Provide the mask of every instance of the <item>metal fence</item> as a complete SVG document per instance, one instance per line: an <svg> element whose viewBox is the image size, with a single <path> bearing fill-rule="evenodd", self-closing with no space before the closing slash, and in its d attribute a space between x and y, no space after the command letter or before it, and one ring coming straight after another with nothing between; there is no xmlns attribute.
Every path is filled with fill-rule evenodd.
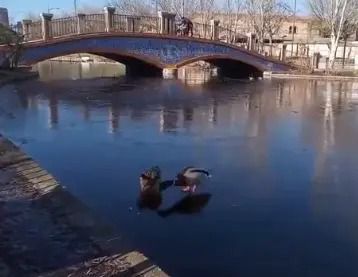
<svg viewBox="0 0 358 277"><path fill-rule="evenodd" d="M105 14L79 14L79 15L71 17L52 19L54 20L49 21L50 26L49 31L49 37L58 37L76 34L101 33L104 32L125 32L148 33L160 33L160 22L159 17L153 16L138 16L118 14L111 15L109 24L107 27ZM214 39L211 25L193 22L193 36L197 38L208 39ZM232 30L218 26L217 34L219 40L238 45L239 39L243 37ZM28 34L25 35L25 40L29 41L34 40L40 40L46 34L42 34L42 21L32 22L28 27ZM106 30L108 26L110 30Z"/></svg>
<svg viewBox="0 0 358 277"><path fill-rule="evenodd" d="M146 33L159 33L159 17L144 16L140 16L142 17L139 17L139 23L140 29L139 27L139 32Z"/></svg>
<svg viewBox="0 0 358 277"><path fill-rule="evenodd" d="M198 23L194 22L193 25L193 36L199 38L208 39L212 39L211 28L211 26L210 25Z"/></svg>
<svg viewBox="0 0 358 277"><path fill-rule="evenodd" d="M127 17L126 15L118 14L114 14L112 20L112 25L113 31L124 32L127 30Z"/></svg>
<svg viewBox="0 0 358 277"><path fill-rule="evenodd" d="M247 41L247 37L238 32L237 32L226 27L219 26L218 28L219 36L219 40L222 41L233 44L242 45L246 43Z"/></svg>
<svg viewBox="0 0 358 277"><path fill-rule="evenodd" d="M25 39L28 40L38 40L42 39L42 22L40 21L36 21L38 22L33 22L31 23L31 27L28 34L25 34Z"/></svg>
<svg viewBox="0 0 358 277"><path fill-rule="evenodd" d="M66 35L76 34L78 32L77 27L77 21L78 23L77 17L66 17L68 18L63 18L55 19L51 21L51 29L50 27L51 34L49 34L53 37L58 37Z"/></svg>
<svg viewBox="0 0 358 277"><path fill-rule="evenodd" d="M90 33L105 32L106 30L105 19L104 14L89 14L84 16L84 27L82 31L81 29L81 32L86 33Z"/></svg>

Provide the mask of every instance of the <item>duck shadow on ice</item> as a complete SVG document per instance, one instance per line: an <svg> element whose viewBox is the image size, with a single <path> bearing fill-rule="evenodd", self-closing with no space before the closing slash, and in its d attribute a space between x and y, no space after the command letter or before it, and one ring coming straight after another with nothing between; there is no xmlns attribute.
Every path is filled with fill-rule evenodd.
<svg viewBox="0 0 358 277"><path fill-rule="evenodd" d="M158 215L164 218L174 214L190 215L194 214L199 213L207 206L210 200L212 195L209 193L201 193L199 194L187 195L174 204L170 207L165 209L161 209L157 211Z"/></svg>
<svg viewBox="0 0 358 277"><path fill-rule="evenodd" d="M162 192L145 192L141 193L137 203L139 209L147 209L151 210L156 211L158 215L164 218L175 214L190 215L200 213L208 204L212 196L210 193L187 194L179 200L169 207L164 209L160 209L162 202Z"/></svg>

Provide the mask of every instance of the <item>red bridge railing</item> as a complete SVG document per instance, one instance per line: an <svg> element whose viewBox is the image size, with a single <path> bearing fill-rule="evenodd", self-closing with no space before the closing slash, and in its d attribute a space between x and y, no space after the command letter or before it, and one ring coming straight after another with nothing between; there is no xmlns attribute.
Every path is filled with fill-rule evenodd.
<svg viewBox="0 0 358 277"><path fill-rule="evenodd" d="M177 35L177 26L175 20L175 14L165 13L159 13L159 17L153 16L140 16L116 14L114 8L106 8L104 14L79 14L75 16L62 18L58 18L52 19L52 14L42 14L42 21L37 21L23 20L21 33L24 35L24 41L38 41L42 40L46 41L55 38L68 36L78 34L101 33L108 32L113 33L118 32L168 34L173 35ZM218 21L212 20L210 24L193 23L193 33L188 35L198 38L224 41L228 43L236 43L238 37L244 37L232 31L219 26Z"/></svg>
<svg viewBox="0 0 358 277"><path fill-rule="evenodd" d="M67 17L65 18L61 18L52 20L51 23L51 37L59 37L78 33L77 28L77 22L76 17ZM29 29L32 31L32 28Z"/></svg>

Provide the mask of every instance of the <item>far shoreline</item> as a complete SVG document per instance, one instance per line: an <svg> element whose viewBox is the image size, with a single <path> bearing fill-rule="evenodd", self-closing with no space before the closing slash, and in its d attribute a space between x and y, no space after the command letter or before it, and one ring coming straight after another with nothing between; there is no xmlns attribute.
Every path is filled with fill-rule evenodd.
<svg viewBox="0 0 358 277"><path fill-rule="evenodd" d="M314 74L316 73L307 74L295 73L291 72L287 73L271 72L264 72L263 74L263 78L266 79L295 79L300 80L298 79L307 80L313 80L334 81L358 81L358 76L333 75L325 74Z"/></svg>

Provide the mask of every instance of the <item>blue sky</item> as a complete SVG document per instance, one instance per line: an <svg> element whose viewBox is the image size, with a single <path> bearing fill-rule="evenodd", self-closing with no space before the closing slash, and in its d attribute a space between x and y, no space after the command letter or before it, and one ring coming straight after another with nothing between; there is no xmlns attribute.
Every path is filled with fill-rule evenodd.
<svg viewBox="0 0 358 277"><path fill-rule="evenodd" d="M9 15L12 20L20 20L26 15L30 13L37 14L47 11L48 7L53 8L59 8L61 11L52 11L54 12L69 11L73 10L73 4L74 0L0 0L0 7L6 7L9 11ZM104 6L109 1L105 0L77 0L79 6L83 5L96 6ZM305 4L307 0L297 0L297 8L300 13L305 13L306 11ZM293 3L294 0L287 0ZM225 0L218 0L223 2Z"/></svg>
<svg viewBox="0 0 358 277"><path fill-rule="evenodd" d="M58 8L61 10L55 11L51 11L53 12L70 11L74 9L74 0L0 0L0 7L8 8L10 17L15 20L19 20L23 18L27 14L31 13L35 14L39 14L47 11L48 7L53 8ZM94 1L88 0L77 0L78 6L84 5L97 6L105 6L106 0L98 0Z"/></svg>

